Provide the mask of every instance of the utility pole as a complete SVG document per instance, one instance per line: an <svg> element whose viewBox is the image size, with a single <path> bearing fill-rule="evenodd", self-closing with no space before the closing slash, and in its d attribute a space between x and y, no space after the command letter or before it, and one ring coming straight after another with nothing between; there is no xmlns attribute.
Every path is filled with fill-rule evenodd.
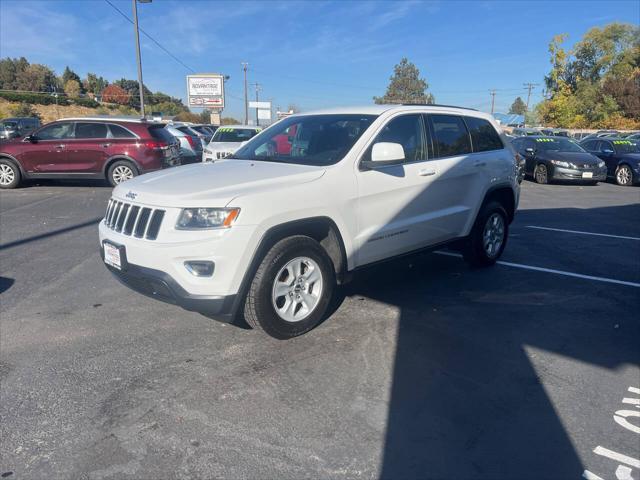
<svg viewBox="0 0 640 480"><path fill-rule="evenodd" d="M247 70L248 62L240 62L243 66L244 76L244 97L245 111L244 124L247 125L248 123L248 109L247 76Z"/></svg>
<svg viewBox="0 0 640 480"><path fill-rule="evenodd" d="M255 86L255 101L258 102L259 100L259 91L263 90L262 89L261 85L257 82L255 82L255 83L251 85ZM260 109L256 108L256 126L259 126L258 110Z"/></svg>
<svg viewBox="0 0 640 480"><path fill-rule="evenodd" d="M142 118L145 118L144 98L142 74L141 57L140 49L139 32L137 12L137 0L132 0L133 15L134 23L135 38L136 48L136 53L138 76L139 89L140 101L140 113ZM151 0L139 0L143 3L150 3Z"/></svg>
<svg viewBox="0 0 640 480"><path fill-rule="evenodd" d="M529 111L529 107L531 94L533 88L537 86L539 86L539 84L529 83L524 83L523 85L528 88L528 93L526 105L526 111Z"/></svg>
<svg viewBox="0 0 640 480"><path fill-rule="evenodd" d="M491 114L495 113L494 112L495 99L496 91L497 90L493 89L489 91L492 98L491 105Z"/></svg>

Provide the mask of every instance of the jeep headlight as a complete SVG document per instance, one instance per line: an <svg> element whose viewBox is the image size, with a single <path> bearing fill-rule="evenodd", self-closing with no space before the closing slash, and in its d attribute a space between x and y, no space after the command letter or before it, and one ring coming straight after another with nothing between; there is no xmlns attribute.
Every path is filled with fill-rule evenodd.
<svg viewBox="0 0 640 480"><path fill-rule="evenodd" d="M565 161L555 160L550 160L551 163L557 166L563 167L566 168L570 168L570 164L569 163Z"/></svg>
<svg viewBox="0 0 640 480"><path fill-rule="evenodd" d="M240 209L236 208L186 208L181 211L176 225L176 229L187 230L212 229L217 228L226 228L230 227L239 215Z"/></svg>

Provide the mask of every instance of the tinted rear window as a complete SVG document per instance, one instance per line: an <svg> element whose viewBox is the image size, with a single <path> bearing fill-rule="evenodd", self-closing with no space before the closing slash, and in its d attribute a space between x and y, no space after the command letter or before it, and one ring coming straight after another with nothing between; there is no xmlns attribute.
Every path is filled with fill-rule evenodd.
<svg viewBox="0 0 640 480"><path fill-rule="evenodd" d="M100 123L83 123L77 122L75 130L75 138L81 139L102 138L107 138L107 129L106 124Z"/></svg>
<svg viewBox="0 0 640 480"><path fill-rule="evenodd" d="M431 115L433 130L434 142L436 146L436 153L438 157L442 157L460 155L471 153L471 147L469 134L462 118L458 116L450 115Z"/></svg>
<svg viewBox="0 0 640 480"><path fill-rule="evenodd" d="M157 125L155 126L149 126L149 131L152 137L158 140L164 141L168 143L173 143L175 137L167 130L161 125Z"/></svg>
<svg viewBox="0 0 640 480"><path fill-rule="evenodd" d="M109 128L111 132L111 136L114 138L136 138L135 134L134 134L128 130L118 125L113 124L109 124Z"/></svg>
<svg viewBox="0 0 640 480"><path fill-rule="evenodd" d="M504 148L500 137L492 125L486 120L474 117L465 117L465 121L471 135L473 151L478 152L496 150Z"/></svg>

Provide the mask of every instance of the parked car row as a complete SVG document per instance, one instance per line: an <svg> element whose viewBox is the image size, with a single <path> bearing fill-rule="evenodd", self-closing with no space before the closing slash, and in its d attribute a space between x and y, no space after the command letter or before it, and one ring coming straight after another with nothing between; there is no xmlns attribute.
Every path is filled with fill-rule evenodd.
<svg viewBox="0 0 640 480"><path fill-rule="evenodd" d="M621 132L614 130L600 130L594 133L586 132L578 132L572 133L565 129L544 128L540 127L534 128L522 128L514 128L509 135L511 137L536 136L544 135L547 136L557 136L570 138L576 141L582 141L590 138L611 137L621 137L633 140L640 140L640 132Z"/></svg>
<svg viewBox="0 0 640 480"><path fill-rule="evenodd" d="M538 183L545 184L554 181L574 181L594 183L612 178L618 185L627 186L640 183L640 142L621 137L602 137L588 138L579 143L568 138L538 135L514 138L511 142L513 148L523 160L521 167L521 177L529 176Z"/></svg>
<svg viewBox="0 0 640 480"><path fill-rule="evenodd" d="M15 188L25 179L78 178L105 178L114 186L139 174L174 166L202 161L203 144L207 144L215 131L215 127L175 122L167 123L129 118L104 117L66 118L43 125L10 119L1 122L4 129L13 126L13 132L21 133L8 135L9 139L0 143L0 188Z"/></svg>

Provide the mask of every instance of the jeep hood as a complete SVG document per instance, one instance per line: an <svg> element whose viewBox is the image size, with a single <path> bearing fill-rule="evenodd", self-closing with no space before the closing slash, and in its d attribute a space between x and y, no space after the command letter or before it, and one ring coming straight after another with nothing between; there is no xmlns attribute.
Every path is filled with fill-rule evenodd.
<svg viewBox="0 0 640 480"><path fill-rule="evenodd" d="M139 176L118 185L114 190L113 196L124 201L132 201L154 206L187 208L185 207L223 207L229 204L235 197L268 190L283 188L313 181L321 177L326 170L322 167L275 162L240 160L222 160L214 163L201 163L171 168Z"/></svg>

